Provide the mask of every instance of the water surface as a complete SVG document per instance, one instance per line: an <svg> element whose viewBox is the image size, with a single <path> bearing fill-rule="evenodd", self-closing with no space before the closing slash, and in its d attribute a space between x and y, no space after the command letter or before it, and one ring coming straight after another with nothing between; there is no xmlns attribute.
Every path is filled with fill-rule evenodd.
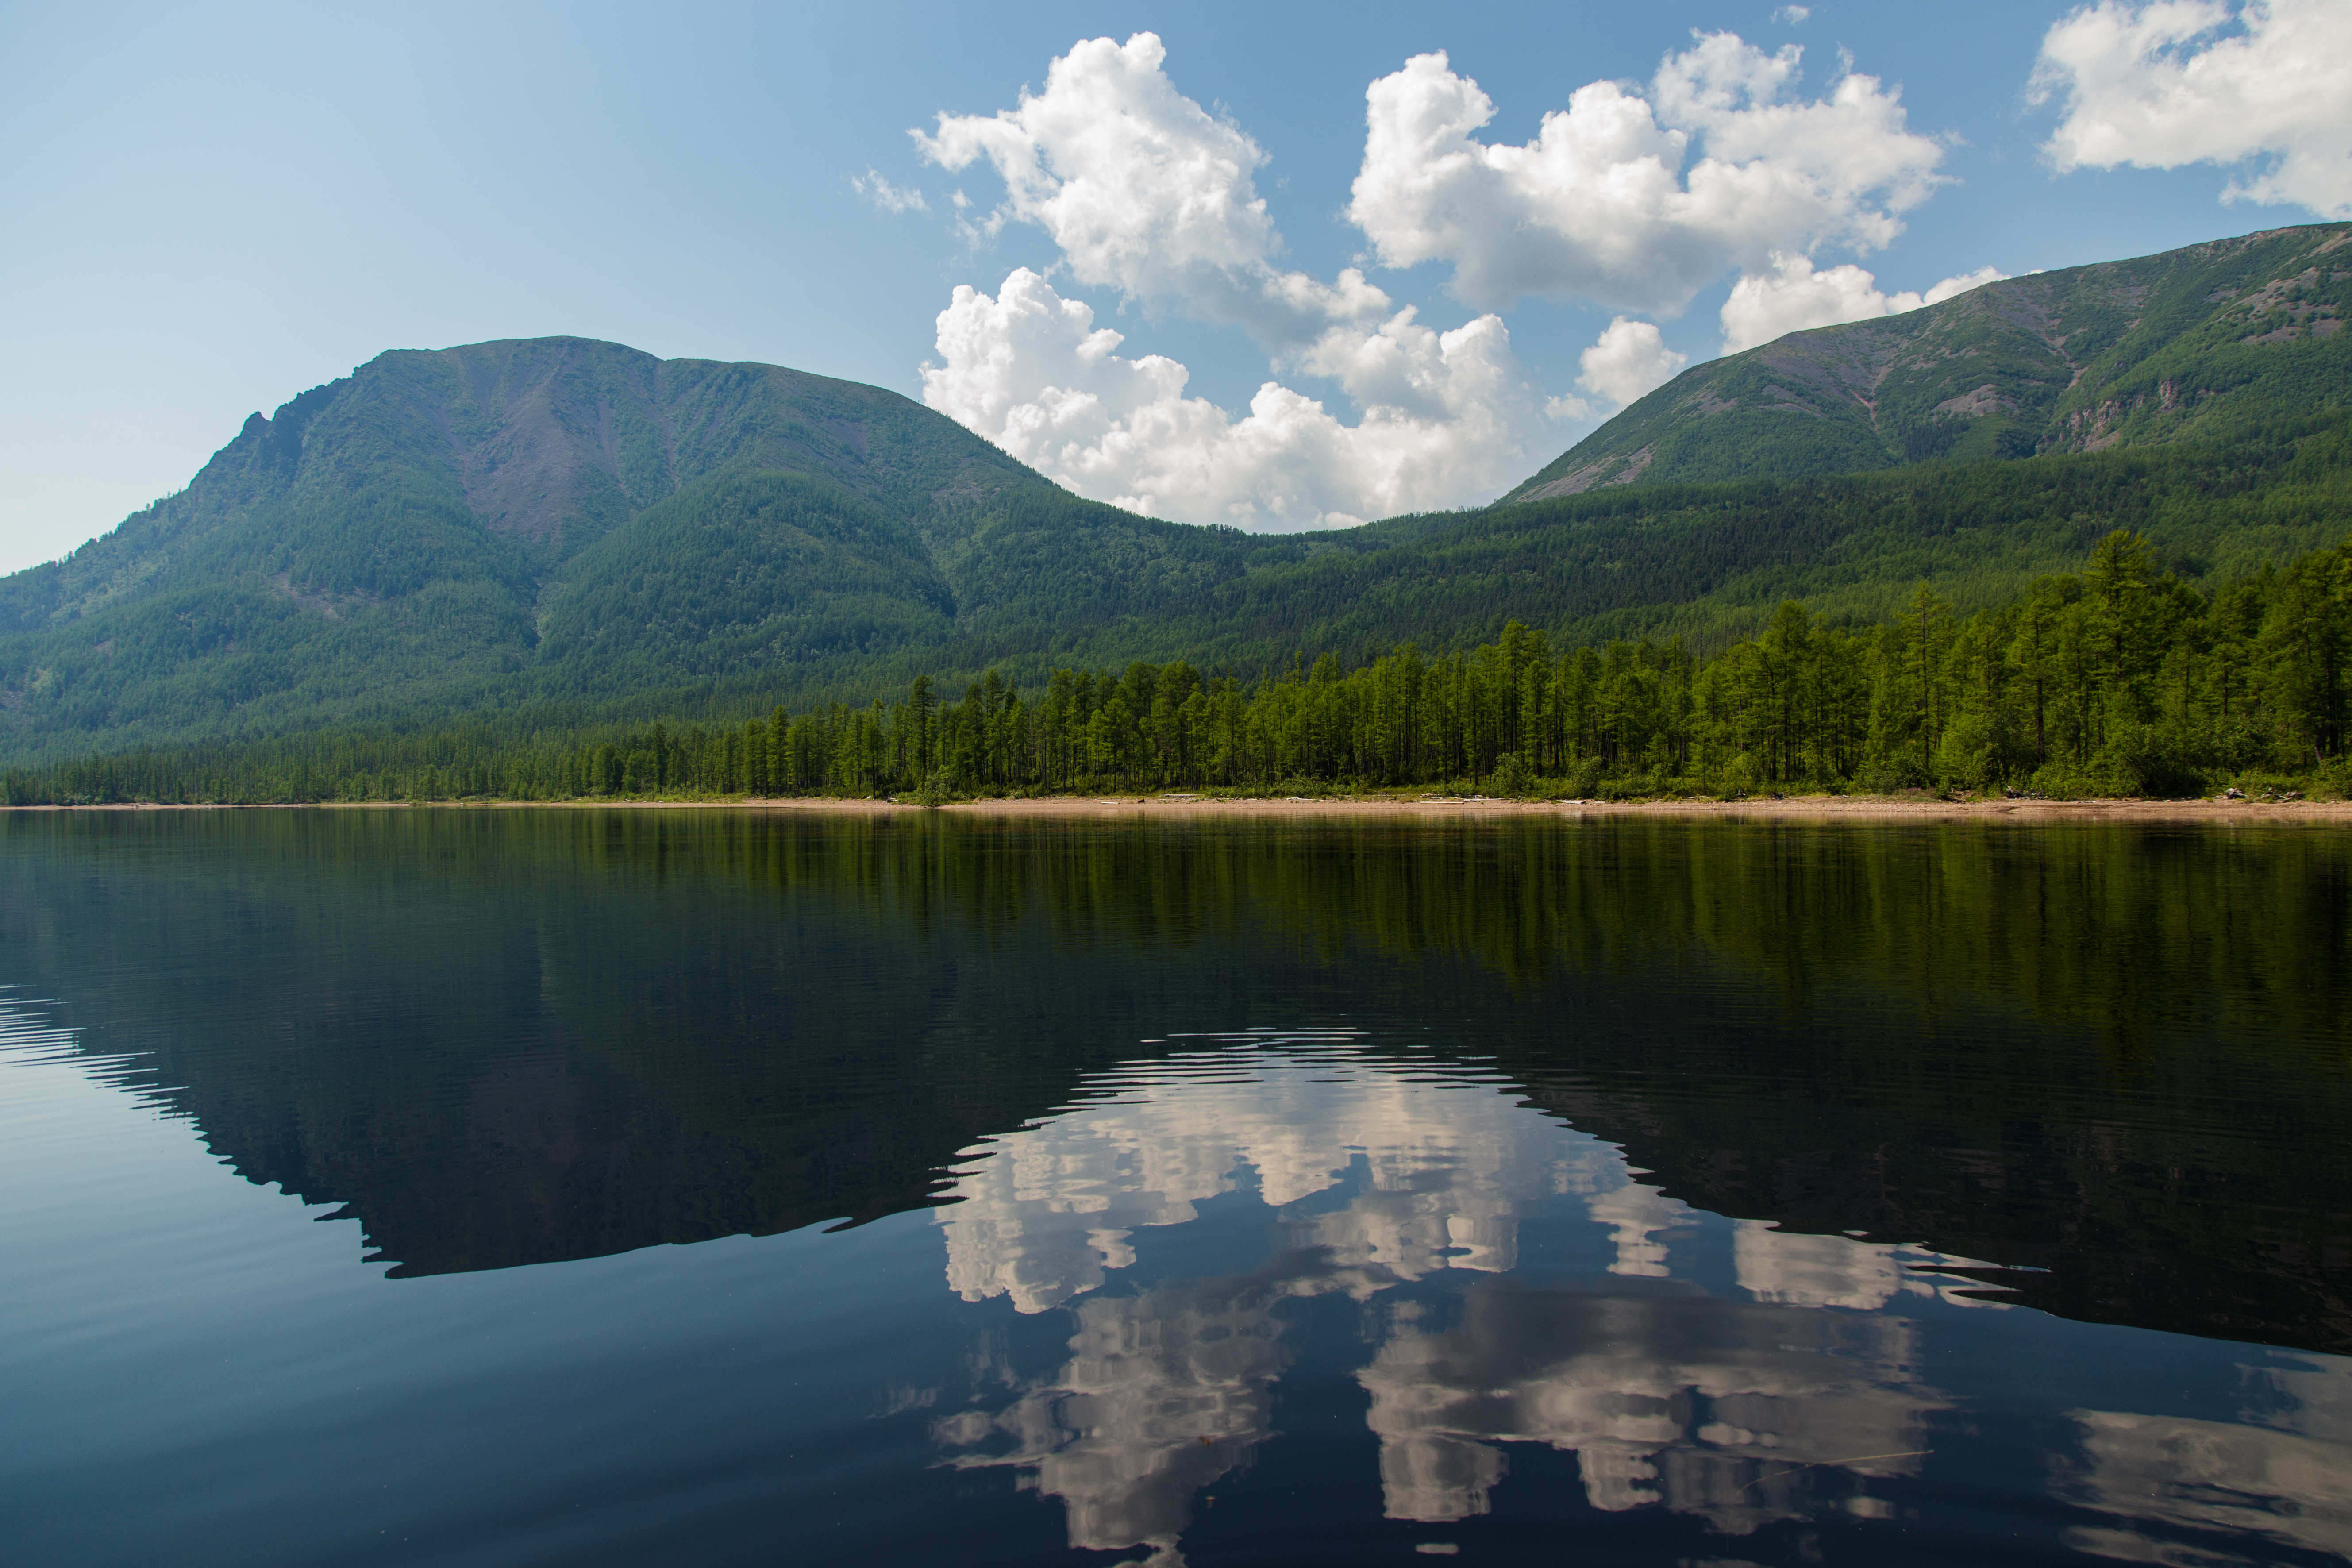
<svg viewBox="0 0 2352 1568"><path fill-rule="evenodd" d="M2352 1188L2338 1145L2352 1106L2352 837L2326 829L1722 823L1033 822L696 812L16 814L0 834L0 1524L24 1562L1361 1563L1444 1553L1496 1562L2339 1562L2352 1545Z"/></svg>

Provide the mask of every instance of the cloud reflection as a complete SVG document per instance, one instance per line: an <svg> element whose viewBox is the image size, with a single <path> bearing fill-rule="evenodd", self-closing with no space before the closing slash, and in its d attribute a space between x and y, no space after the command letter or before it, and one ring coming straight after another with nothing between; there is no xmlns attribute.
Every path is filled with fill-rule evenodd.
<svg viewBox="0 0 2352 1568"><path fill-rule="evenodd" d="M1341 1274L1300 1271L1295 1260L1252 1275L1167 1286L1134 1296L1097 1296L1077 1304L1067 1363L994 1413L968 1411L933 1424L934 1437L958 1453L950 1462L961 1468L1016 1467L1043 1492L1066 1503L1070 1545L1097 1551L1150 1545L1154 1563L1181 1563L1175 1547L1196 1494L1244 1462L1270 1432L1271 1384L1289 1362L1274 1306L1286 1298L1346 1287Z"/></svg>
<svg viewBox="0 0 2352 1568"><path fill-rule="evenodd" d="M2250 1540L2352 1559L2352 1467L2346 1464L2347 1444L2352 1444L2352 1385L2340 1362L2298 1359L2296 1365L2248 1368L2239 1424L2095 1410L2071 1412L2080 1429L2081 1453L2059 1463L2058 1485L2111 1520L2067 1531L2066 1543L2086 1553L2124 1561L2153 1563L2245 1562L2241 1550Z"/></svg>
<svg viewBox="0 0 2352 1568"><path fill-rule="evenodd" d="M1341 1210L1297 1218L1286 1232L1293 1247L1328 1247L1335 1266L1378 1265L1391 1282L1448 1268L1506 1271L1516 1264L1517 1216L1550 1194L1613 1192L1629 1182L1613 1147L1571 1132L1483 1082L1403 1070L1351 1053L1338 1036L1267 1035L1241 1047L1190 1054L1097 1081L1098 1095L1067 1112L968 1151L938 1217L947 1236L949 1285L970 1302L1005 1295L1022 1313L1040 1312L1103 1284L1107 1272L1132 1263L1131 1233L1194 1220L1200 1204L1253 1183L1265 1205L1286 1210L1345 1184L1351 1197Z"/></svg>
<svg viewBox="0 0 2352 1568"><path fill-rule="evenodd" d="M1196 1500L1245 1463L1274 1430L1274 1389L1297 1353L1286 1337L1311 1300L1342 1294L1362 1303L1362 1388L1389 1518L1444 1523L1487 1512L1515 1443L1572 1452L1590 1506L1612 1512L1654 1506L1699 1518L1726 1536L1831 1510L1864 1519L1889 1515L1886 1485L1919 1475L1953 1395L1924 1378L1920 1327L1904 1303L1993 1308L1972 1280L1937 1272L1967 1260L1709 1215L1639 1180L1619 1148L1551 1120L1496 1082L1365 1052L1343 1036L1264 1036L1201 1048L1102 1079L1069 1110L966 1150L938 1212L950 1286L968 1302L1002 1299L1024 1316L1066 1308L1075 1325L1062 1364L933 1424L955 1467L1008 1467L1066 1507L1071 1545L1105 1552L1147 1546L1155 1563L1174 1564ZM2244 1479L2251 1496L2338 1496L2305 1474L2300 1430L2228 1426L2194 1437L2090 1412L2076 1491L2111 1512L2204 1464ZM1142 1233L1200 1222L1214 1199L1252 1194L1273 1212L1238 1208L1214 1245L1237 1272L1171 1279ZM2169 1521L2236 1506L2179 1494ZM1522 1264L1537 1219L1544 1223L1542 1268ZM2315 1395L2278 1394L2267 1407L2303 1409ZM2119 1525L2085 1550L2139 1539Z"/></svg>
<svg viewBox="0 0 2352 1568"><path fill-rule="evenodd" d="M1902 1318L1835 1314L1717 1298L1680 1281L1664 1288L1545 1291L1497 1280L1465 1291L1456 1321L1428 1329L1419 1302L1399 1302L1373 1360L1359 1375L1372 1399L1369 1423L1380 1437L1386 1511L1394 1518L1440 1521L1482 1513L1505 1465L1490 1443L1536 1442L1576 1452L1589 1503L1612 1512L1654 1503L1706 1518L1718 1531L1744 1534L1767 1519L1808 1512L1835 1468L1855 1496L1862 1478L1916 1474L1927 1415L1948 1401L1917 1380L1916 1328Z"/></svg>

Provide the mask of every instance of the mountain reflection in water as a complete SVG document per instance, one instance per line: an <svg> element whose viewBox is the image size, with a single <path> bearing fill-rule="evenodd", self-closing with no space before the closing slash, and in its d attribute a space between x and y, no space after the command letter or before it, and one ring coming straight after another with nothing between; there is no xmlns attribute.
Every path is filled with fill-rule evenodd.
<svg viewBox="0 0 2352 1568"><path fill-rule="evenodd" d="M2336 1562L2352 1553L2351 1186L2336 1147L2352 1110L2352 837L1953 826L1906 832L1679 822L1029 824L716 814L426 812L0 820L0 1271L1 1484L36 1561L394 1561L404 1540L479 1562L1038 1562L1068 1548L1137 1563L1360 1562L1427 1551L1647 1562ZM27 1088L69 1065L150 1121L71 1135ZM173 1178L157 1125L204 1149Z"/></svg>

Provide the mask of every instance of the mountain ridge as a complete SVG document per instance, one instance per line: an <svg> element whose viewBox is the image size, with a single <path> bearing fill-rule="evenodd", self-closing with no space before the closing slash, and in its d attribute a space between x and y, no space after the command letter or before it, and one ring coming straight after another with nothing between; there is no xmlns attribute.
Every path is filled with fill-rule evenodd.
<svg viewBox="0 0 2352 1568"><path fill-rule="evenodd" d="M670 360L579 337L393 351L246 424L188 485L60 561L0 579L0 763L505 714L560 725L641 711L763 711L781 701L867 700L917 676L1040 681L1055 668L1187 658L1226 672L1259 673L1325 652L1366 660L1410 641L1434 652L1495 637L1512 618L1569 642L1746 636L1787 598L1847 622L1885 616L1923 577L1964 608L2019 594L2039 574L2071 570L2109 528L2139 529L2188 583L2222 583L2343 537L2352 467L2352 335L2342 334L2352 224L2280 231L2117 265L2055 320L2004 283L1906 317L1821 330L1685 373L1492 507L1307 534L1259 535L1149 519L1071 495L943 416L891 392L760 363ZM1902 463L1854 408L1855 376L1890 416L1906 397L1926 437ZM1864 353L1911 352L1935 328L1935 361L1904 380ZM2207 398L2166 403L2186 363ZM2074 447L2018 459L2053 427ZM1618 465L1591 484L1558 481L1596 462ZM2137 289L2138 317L2115 313L2116 289ZM2186 276L2234 268L2229 291ZM2065 405L2098 363L2097 397ZM1759 408L1731 405L1766 385L1780 389ZM1687 478L1729 453L1730 477Z"/></svg>
<svg viewBox="0 0 2352 1568"><path fill-rule="evenodd" d="M72 585L105 571L121 546L159 529L168 537L230 508L303 497L302 492L420 480L462 504L490 533L517 540L552 562L564 560L620 521L730 462L824 474L855 491L905 506L920 491L957 481L983 491L996 486L962 473L975 466L1009 479L1046 482L1003 452L892 392L751 362L664 361L624 345L562 337L384 352L342 378L289 398L272 417L257 412L183 490L144 509L57 564L61 584ZM961 449L950 470L898 458L901 449L943 441ZM68 588L56 610L82 613L113 593L75 595ZM0 578L0 604L22 595L5 593L44 568ZM898 440L870 440L868 421L887 424ZM904 430L928 424L929 442L908 443ZM756 408L763 389L780 407Z"/></svg>
<svg viewBox="0 0 2352 1568"><path fill-rule="evenodd" d="M2315 380L2343 399L2352 341L2338 334L2352 308L2352 223L2280 228L2144 257L2001 279L1911 312L1803 331L1689 369L1629 406L1494 504L1504 506L1622 485L1864 472L1943 458L2013 458L2197 438L2262 418L2275 402Z"/></svg>

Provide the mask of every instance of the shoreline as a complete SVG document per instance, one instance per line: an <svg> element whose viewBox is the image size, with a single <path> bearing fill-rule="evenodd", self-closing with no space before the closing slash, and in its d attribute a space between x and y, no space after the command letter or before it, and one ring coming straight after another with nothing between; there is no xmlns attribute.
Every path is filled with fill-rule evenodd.
<svg viewBox="0 0 2352 1568"><path fill-rule="evenodd" d="M937 811L977 817L1108 817L1218 816L1282 818L1346 816L1444 820L1527 817L1661 816L1800 821L2006 820L2011 822L2119 821L2197 823L2278 822L2352 822L2352 802L2097 799L2079 801L1990 799L1954 801L1869 796L1805 796L1734 801L1521 801L1474 796L1390 797L1213 797L1163 795L1140 796L1059 796L961 801L932 808L892 800L816 797L533 801L399 801L236 804L112 803L79 805L0 806L5 813L467 810L688 810L880 816Z"/></svg>

